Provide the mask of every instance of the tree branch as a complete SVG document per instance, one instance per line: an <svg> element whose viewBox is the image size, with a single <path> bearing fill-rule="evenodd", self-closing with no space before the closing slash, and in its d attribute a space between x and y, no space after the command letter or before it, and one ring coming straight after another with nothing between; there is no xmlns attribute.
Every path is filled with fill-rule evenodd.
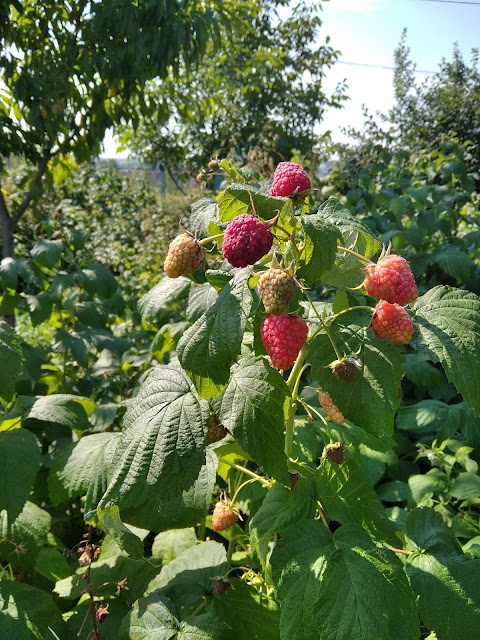
<svg viewBox="0 0 480 640"><path fill-rule="evenodd" d="M40 162L37 171L30 184L30 188L24 196L18 210L12 218L14 226L25 212L32 201L34 188L39 185L47 169L48 163L52 156L51 150L50 150L45 153Z"/></svg>

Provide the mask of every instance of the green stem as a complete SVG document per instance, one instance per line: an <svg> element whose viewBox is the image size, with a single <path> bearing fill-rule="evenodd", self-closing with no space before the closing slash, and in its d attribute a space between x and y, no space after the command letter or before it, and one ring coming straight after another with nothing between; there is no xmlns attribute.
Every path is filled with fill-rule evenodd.
<svg viewBox="0 0 480 640"><path fill-rule="evenodd" d="M237 464L229 460L222 456L219 457L219 462L222 462L243 473L249 476L257 481L264 486L269 488L272 484L271 482L248 469Z"/></svg>
<svg viewBox="0 0 480 640"><path fill-rule="evenodd" d="M305 292L307 298L321 324L327 335L337 356L337 360L342 360L343 356L339 350L327 326L314 305L308 293L309 292Z"/></svg>
<svg viewBox="0 0 480 640"><path fill-rule="evenodd" d="M348 249L342 246L337 246L338 250L348 253L352 255L358 259L361 263L367 266L373 264L374 264L371 260L354 251L350 249Z"/></svg>
<svg viewBox="0 0 480 640"><path fill-rule="evenodd" d="M227 564L227 569L229 569L231 564L232 557L235 549L235 545L236 537L232 536L230 540L228 545L226 562Z"/></svg>
<svg viewBox="0 0 480 640"><path fill-rule="evenodd" d="M287 385L291 391L291 397L286 425L285 438L285 453L288 459L292 458L293 444L294 420L296 411L299 386L302 373L309 365L303 363L309 351L309 346L305 345L300 352L298 356L287 381Z"/></svg>
<svg viewBox="0 0 480 640"><path fill-rule="evenodd" d="M203 246L218 239L223 237L225 232L221 232L221 233L210 236L199 241L197 241L199 246Z"/></svg>
<svg viewBox="0 0 480 640"><path fill-rule="evenodd" d="M351 311L356 310L367 310L372 313L373 313L374 309L371 307L364 305L356 305L358 306L353 306L343 310L334 315L329 317L328 320L329 324L330 324L342 315Z"/></svg>
<svg viewBox="0 0 480 640"><path fill-rule="evenodd" d="M230 502L230 508L233 508L234 506L235 501L239 493L243 487L250 483L258 481L257 480L257 478L250 478L250 479L242 483L236 490Z"/></svg>

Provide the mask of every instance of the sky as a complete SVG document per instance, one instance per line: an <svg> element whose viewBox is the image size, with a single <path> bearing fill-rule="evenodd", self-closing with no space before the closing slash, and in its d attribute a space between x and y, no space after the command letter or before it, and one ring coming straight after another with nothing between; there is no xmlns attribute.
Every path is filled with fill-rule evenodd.
<svg viewBox="0 0 480 640"><path fill-rule="evenodd" d="M448 0L331 0L322 2L323 25L319 35L320 42L324 42L326 35L330 36L330 45L341 52L338 62L326 74L325 85L326 91L333 91L338 82L346 80L349 99L341 110L330 110L326 115L318 133L330 130L335 141L347 140L341 129L346 127L363 128L362 105L366 106L371 113L386 112L393 103L393 70L374 66L393 67L394 50L400 41L403 28L407 28L407 42L418 71L416 75L419 83L429 76L425 71L437 72L442 58L452 59L453 43L457 43L466 60L470 62L472 48L480 48L480 0ZM116 154L116 145L111 135L107 135L104 154L107 157L125 157L128 153Z"/></svg>

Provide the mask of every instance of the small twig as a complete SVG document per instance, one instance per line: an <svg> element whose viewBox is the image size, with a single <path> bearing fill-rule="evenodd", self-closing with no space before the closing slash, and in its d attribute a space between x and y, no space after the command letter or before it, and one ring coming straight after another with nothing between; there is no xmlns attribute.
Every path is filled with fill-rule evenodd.
<svg viewBox="0 0 480 640"><path fill-rule="evenodd" d="M393 547L392 547L388 545L384 545L391 551L400 554L406 555L408 556L413 554L413 552L411 551L400 549Z"/></svg>

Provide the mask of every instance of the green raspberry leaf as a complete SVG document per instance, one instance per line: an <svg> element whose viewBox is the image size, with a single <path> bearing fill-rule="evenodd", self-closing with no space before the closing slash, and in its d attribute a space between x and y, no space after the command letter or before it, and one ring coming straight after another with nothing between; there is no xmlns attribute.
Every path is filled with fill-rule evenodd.
<svg viewBox="0 0 480 640"><path fill-rule="evenodd" d="M28 430L21 428L13 430L0 432L0 458L1 462L0 483L0 510L5 509L11 524L21 512L31 491L41 460L41 451L36 437Z"/></svg>
<svg viewBox="0 0 480 640"><path fill-rule="evenodd" d="M119 504L120 509L143 504L155 496L158 491L165 490L174 483L179 491L188 489L196 480L205 460L206 433L209 411L207 403L199 398L190 380L182 370L173 366L158 366L151 371L125 414L122 435L113 457L110 471L111 475L109 485L100 505L103 509L111 503Z"/></svg>
<svg viewBox="0 0 480 640"><path fill-rule="evenodd" d="M48 482L50 496L55 507L69 498L86 495L85 509L86 513L95 508L107 487L108 470L119 435L108 432L84 436L77 442L64 447L54 459L50 470Z"/></svg>
<svg viewBox="0 0 480 640"><path fill-rule="evenodd" d="M183 607L193 606L205 596L211 594L214 579L224 575L227 567L227 558L225 546L215 541L206 541L187 549L164 567L158 575L148 585L147 593L158 591L177 602L181 602Z"/></svg>
<svg viewBox="0 0 480 640"><path fill-rule="evenodd" d="M213 612L235 631L235 640L251 640L257 636L261 629L261 640L277 640L280 636L280 613L278 605L273 599L237 578L230 578L231 587L220 597L213 599Z"/></svg>
<svg viewBox="0 0 480 640"><path fill-rule="evenodd" d="M339 349L347 354L354 354L360 365L352 382L345 383L334 376L329 366L337 357L327 334L321 333L312 341L308 359L312 366L312 377L318 381L320 387L329 393L333 401L348 420L377 436L381 435L386 429L391 434L393 427L393 416L398 404L398 397L405 359L404 347L376 338L369 329L364 333L362 328L357 326L343 326L334 324L329 330Z"/></svg>
<svg viewBox="0 0 480 640"><path fill-rule="evenodd" d="M449 381L452 382L471 410L480 415L480 374L478 364L480 360L480 298L472 293L440 285L432 289L416 301L414 308L421 337L427 348L442 365Z"/></svg>
<svg viewBox="0 0 480 640"><path fill-rule="evenodd" d="M369 258L373 256L379 249L381 244L377 237L372 234L371 230L350 212L342 203L335 199L331 198L319 207L317 215L323 217L325 221L333 225L337 226L341 233L346 247L350 248Z"/></svg>
<svg viewBox="0 0 480 640"><path fill-rule="evenodd" d="M0 321L0 399L8 403L12 399L15 389L15 384L22 374L23 364L23 356L20 341L14 330L6 322Z"/></svg>
<svg viewBox="0 0 480 640"><path fill-rule="evenodd" d="M234 436L240 445L267 473L286 485L288 484L287 461L284 451L284 424L286 416L286 402L290 392L283 378L278 371L269 366L264 359L256 360L253 356L241 360L236 367L219 403L219 420Z"/></svg>
<svg viewBox="0 0 480 640"><path fill-rule="evenodd" d="M252 545L265 567L270 542L275 534L282 533L285 529L299 520L313 518L316 511L317 501L317 494L313 478L310 474L307 478L298 478L293 491L277 483L269 490L260 508L251 519L249 526Z"/></svg>
<svg viewBox="0 0 480 640"><path fill-rule="evenodd" d="M335 262L337 243L342 241L342 237L338 228L329 222L320 213L299 218L301 224L304 232L304 248L302 254L298 276L305 279L308 283L312 284L320 278L324 272L331 269Z"/></svg>
<svg viewBox="0 0 480 640"><path fill-rule="evenodd" d="M318 521L303 520L286 530L272 552L273 579L281 605L281 639L286 640L363 640L370 638L377 640L415 640L420 636L415 601L400 560L390 550L378 545L359 525L345 525L336 530L333 535Z"/></svg>
<svg viewBox="0 0 480 640"><path fill-rule="evenodd" d="M187 297L193 284L191 280L183 276L173 279L165 276L161 281L141 298L138 303L138 308L143 319L152 323L162 321L163 316L171 305Z"/></svg>
<svg viewBox="0 0 480 640"><path fill-rule="evenodd" d="M229 378L231 365L236 362L241 349L243 335L252 304L252 293L249 287L250 269L242 269L234 277L222 290L214 303L184 334L178 344L178 358L184 369L191 374L194 379L199 392L208 397L212 394L215 395L214 390L208 391L212 382L217 386L226 384Z"/></svg>
<svg viewBox="0 0 480 640"><path fill-rule="evenodd" d="M64 625L61 614L50 595L43 590L19 582L7 580L0 580L0 637L15 640L41 640L55 637L49 629L53 630L59 637L63 637Z"/></svg>
<svg viewBox="0 0 480 640"><path fill-rule="evenodd" d="M200 233L203 235L207 235L210 222L218 223L218 204L214 197L204 197L192 204L189 222L189 228L192 233Z"/></svg>
<svg viewBox="0 0 480 640"><path fill-rule="evenodd" d="M391 537L395 534L395 530L374 490L365 480L365 474L360 464L348 459L341 465L337 465L324 458L316 473L315 479L318 495L328 519L337 521L343 524L357 524L376 538L383 539Z"/></svg>
<svg viewBox="0 0 480 640"><path fill-rule="evenodd" d="M271 197L268 193L258 186L247 184L233 184L229 186L217 196L219 211L219 218L220 222L227 222L240 215L248 213L252 214L252 200L257 214L261 220L266 220L273 218L278 210L284 208L281 206L291 206L287 199L283 204L279 199Z"/></svg>
<svg viewBox="0 0 480 640"><path fill-rule="evenodd" d="M480 623L480 559L463 555L458 544L440 515L431 509L414 509L409 515L407 521L407 534L419 552L408 557L407 570L413 590L417 596L420 616L422 621L429 630L434 631L438 640L456 640L460 637L465 640L477 640Z"/></svg>

